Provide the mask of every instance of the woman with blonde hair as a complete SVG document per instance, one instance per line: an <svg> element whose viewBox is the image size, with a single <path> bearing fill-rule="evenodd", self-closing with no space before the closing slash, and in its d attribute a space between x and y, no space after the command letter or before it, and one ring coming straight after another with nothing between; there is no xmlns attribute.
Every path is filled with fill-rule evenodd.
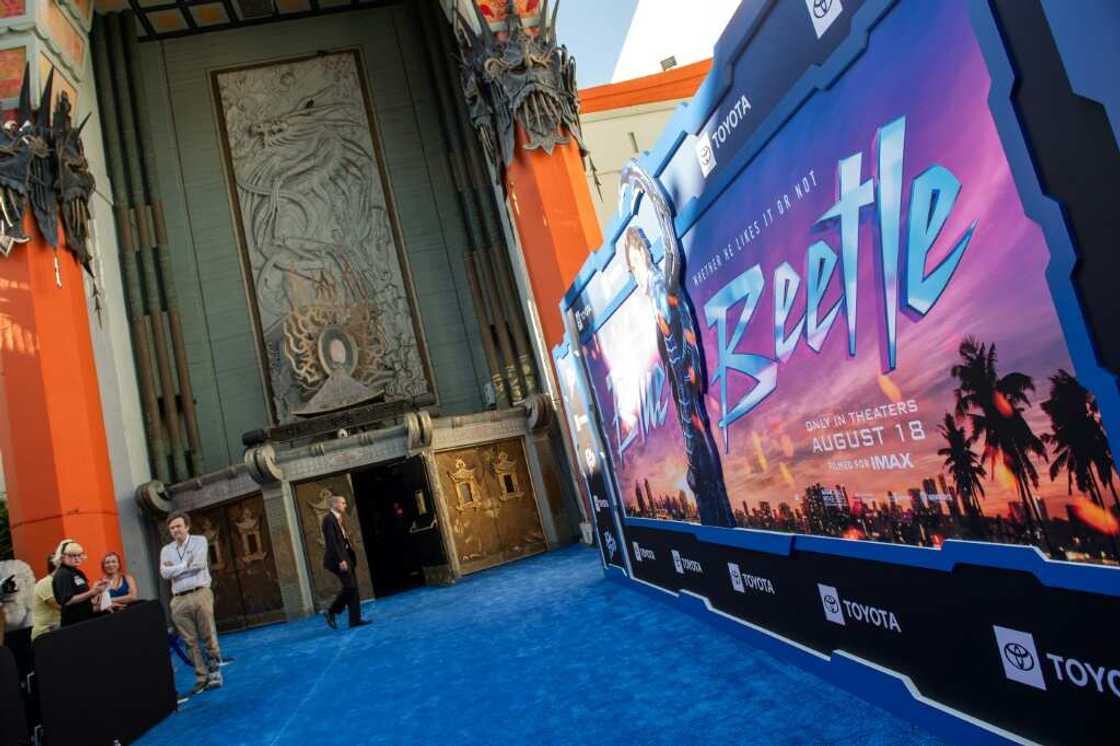
<svg viewBox="0 0 1120 746"><path fill-rule="evenodd" d="M79 542L64 539L58 546L54 556L57 566L52 583L55 600L61 608L61 626L65 627L92 618L95 612L92 600L108 588L108 581L103 579L91 586L79 566L87 556Z"/></svg>

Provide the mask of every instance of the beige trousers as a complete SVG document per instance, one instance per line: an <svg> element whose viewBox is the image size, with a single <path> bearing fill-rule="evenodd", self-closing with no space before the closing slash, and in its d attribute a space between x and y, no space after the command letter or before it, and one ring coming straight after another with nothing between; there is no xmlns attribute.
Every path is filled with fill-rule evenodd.
<svg viewBox="0 0 1120 746"><path fill-rule="evenodd" d="M202 683L207 681L208 670L218 671L220 659L220 650L218 642L213 610L213 592L207 587L182 595L172 597L170 604L172 620L183 642L187 645L194 664L197 682ZM204 644L209 661L209 668L200 649Z"/></svg>

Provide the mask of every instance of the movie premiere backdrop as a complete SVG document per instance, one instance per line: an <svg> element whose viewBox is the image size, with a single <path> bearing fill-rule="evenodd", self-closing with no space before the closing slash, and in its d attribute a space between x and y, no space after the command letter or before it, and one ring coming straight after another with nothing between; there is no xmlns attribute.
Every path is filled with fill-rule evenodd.
<svg viewBox="0 0 1120 746"><path fill-rule="evenodd" d="M814 0L746 1L718 45L712 73L691 104L677 114L656 150L623 169L619 217L563 301L569 340L554 353L579 462L592 499L604 563L872 697L961 737L1073 742L1114 732L1120 713L1120 648L1113 642L1120 618L1120 486L1107 425L1117 426L1116 381L1096 365L1070 279L1074 251L1057 206L1043 199L1010 99L1014 77L996 11L984 2ZM1008 12L1042 14L1034 2Z"/></svg>

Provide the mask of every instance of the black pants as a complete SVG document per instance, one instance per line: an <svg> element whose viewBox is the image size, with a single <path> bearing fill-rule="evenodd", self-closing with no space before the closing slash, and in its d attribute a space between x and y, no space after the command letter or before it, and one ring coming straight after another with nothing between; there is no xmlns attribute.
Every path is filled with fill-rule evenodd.
<svg viewBox="0 0 1120 746"><path fill-rule="evenodd" d="M340 614L344 607L349 609L349 622L351 626L361 618L359 595L356 578L354 572L355 568L353 558L347 562L349 569L345 572L334 572L342 584L342 588L328 609L330 614Z"/></svg>

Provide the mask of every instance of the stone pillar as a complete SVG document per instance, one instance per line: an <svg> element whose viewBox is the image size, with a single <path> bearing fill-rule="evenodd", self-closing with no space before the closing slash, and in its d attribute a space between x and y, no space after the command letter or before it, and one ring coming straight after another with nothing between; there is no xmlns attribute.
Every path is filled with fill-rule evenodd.
<svg viewBox="0 0 1120 746"><path fill-rule="evenodd" d="M43 560L62 538L79 539L94 563L109 550L121 550L121 539L101 402L90 334L83 270L67 250L51 250L28 215L24 224L31 241L15 247L10 256L0 259L0 440L15 554L41 572Z"/></svg>
<svg viewBox="0 0 1120 746"><path fill-rule="evenodd" d="M470 0L469 10L459 9L456 21L464 62L464 85L469 113L492 163L503 179L536 311L544 334L545 356L552 363L548 351L563 340L564 328L557 305L589 253L601 245L602 236L586 179L580 129L578 94L575 89L574 62L556 40L556 4L537 0ZM529 94L521 87L527 79Z"/></svg>
<svg viewBox="0 0 1120 746"><path fill-rule="evenodd" d="M99 575L98 561L107 550L123 551L90 324L90 300L83 270L65 245L60 231L57 252L46 243L28 209L24 228L31 241L15 245L8 257L0 256L0 441L15 553L41 573L44 559L62 537L81 541L89 555L88 574ZM92 4L70 0L29 0L0 7L0 102L7 111L15 109L26 65L31 100L37 102L48 78L53 73L53 99L45 103L52 111L60 95L65 91L77 117L90 110L90 102L78 99L86 68Z"/></svg>
<svg viewBox="0 0 1120 746"><path fill-rule="evenodd" d="M602 236L588 186L579 147L572 141L557 147L551 155L541 150L524 150L525 133L518 127L516 154L504 176L523 255L548 349L563 342L564 325L558 308L560 301L590 252L598 248L602 242Z"/></svg>
<svg viewBox="0 0 1120 746"><path fill-rule="evenodd" d="M553 397L559 398L550 350L564 340L564 323L559 310L560 301L590 252L601 246L602 236L585 174L574 63L556 37L556 4L540 0L462 0L466 8L455 2L454 21L463 61L462 82L469 115L494 169L500 174L510 208L510 221L518 239L513 262L523 293L527 294L534 339ZM579 478L568 436L563 441L570 487L578 499L583 523L589 522L589 498ZM567 423L561 418L557 427L566 431Z"/></svg>
<svg viewBox="0 0 1120 746"><path fill-rule="evenodd" d="M286 617L290 620L305 617L314 612L311 584L295 501L296 497L288 481L280 481L262 486L262 496L269 527L275 563Z"/></svg>

